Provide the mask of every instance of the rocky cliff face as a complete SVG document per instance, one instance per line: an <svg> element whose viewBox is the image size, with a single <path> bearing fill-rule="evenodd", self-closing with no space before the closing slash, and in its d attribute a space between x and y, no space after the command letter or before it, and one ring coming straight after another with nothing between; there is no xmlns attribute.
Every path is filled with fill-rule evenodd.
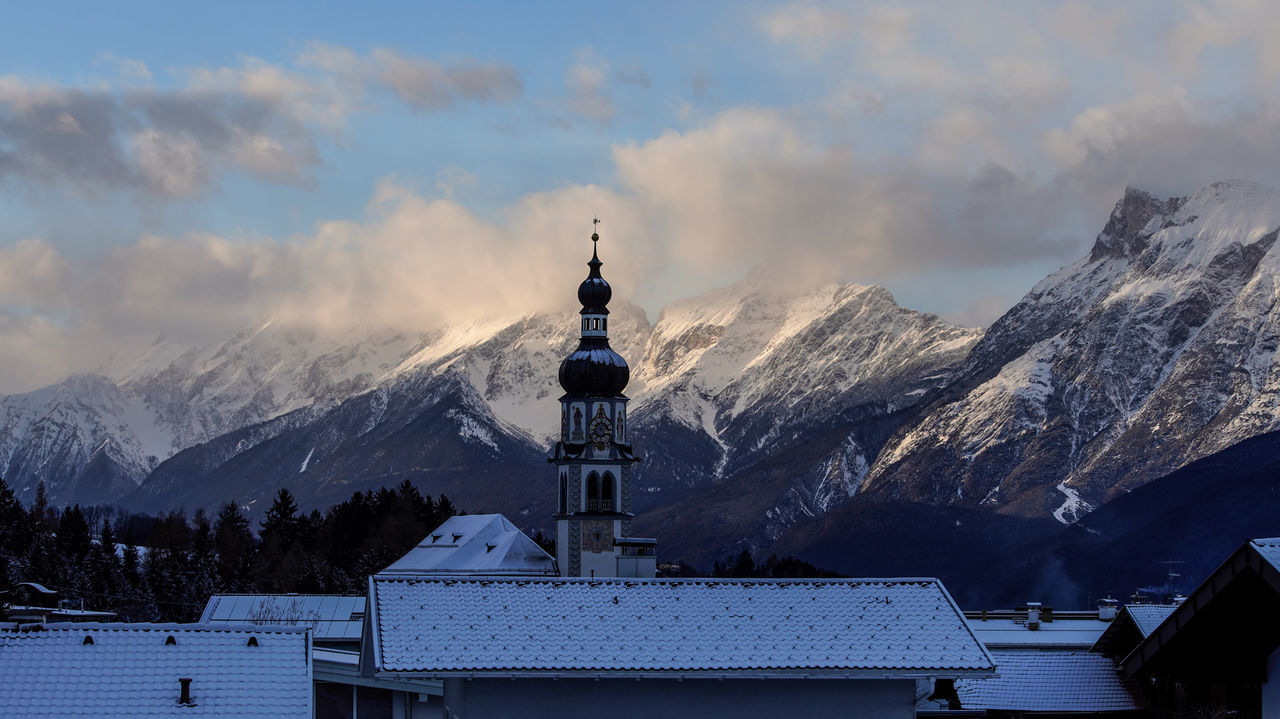
<svg viewBox="0 0 1280 719"><path fill-rule="evenodd" d="M1133 189L1119 202L1088 256L1042 281L988 331L967 360L963 376L943 397L896 433L876 461L863 485L865 491L883 497L978 506L1069 522L1103 502L1182 465L1277 426L1277 303L1280 251L1274 248L1280 221L1280 193L1249 183L1218 183L1189 198L1160 199Z"/></svg>

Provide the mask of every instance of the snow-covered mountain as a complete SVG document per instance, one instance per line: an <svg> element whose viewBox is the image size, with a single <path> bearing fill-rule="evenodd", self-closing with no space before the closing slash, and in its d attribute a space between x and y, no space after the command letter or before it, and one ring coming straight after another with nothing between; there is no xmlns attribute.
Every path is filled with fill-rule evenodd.
<svg viewBox="0 0 1280 719"><path fill-rule="evenodd" d="M298 410L315 411L377 385L423 342L422 338L392 333L331 337L277 325L269 319L221 343L191 350L160 340L131 357L112 357L96 375L71 377L61 383L29 393L0 396L0 475L28 502L43 480L51 500L56 503L111 501L136 488L157 464L180 450L236 430Z"/></svg>
<svg viewBox="0 0 1280 719"><path fill-rule="evenodd" d="M161 444L151 414L137 398L129 397L109 379L96 375L75 375L57 384L29 393L0 397L0 457L4 471L2 475L20 497L29 501L35 495L38 483L44 481L52 499L57 502L64 488L75 488L75 496L85 503L111 501L132 490L160 461Z"/></svg>
<svg viewBox="0 0 1280 719"><path fill-rule="evenodd" d="M773 503L786 504L794 515L818 512L850 495L886 433L861 434L849 423L892 414L937 393L954 373L979 334L897 306L882 288L828 284L790 296L768 290L754 277L734 286L671 306L652 328L639 308L615 301L610 333L618 350L633 360L634 433L645 459L636 472L641 508L667 503L728 477L733 470L790 443L802 442L806 429L844 427L843 443L830 451L820 450ZM450 330L427 338L372 389L331 406L316 405L228 434L178 454L151 475L129 503L152 510L174 505L203 506L235 496L248 503L287 485L304 501L340 500L352 491L411 478L429 492L446 492L463 506L498 502L515 516L550 512L542 450L556 426L557 366L578 340L573 315L555 313ZM790 513L775 518L785 526Z"/></svg>
<svg viewBox="0 0 1280 719"><path fill-rule="evenodd" d="M716 552L736 542L763 549L799 522L861 499L951 504L1069 522L1118 494L1246 438L1279 428L1280 384L1273 357L1280 340L1279 193L1247 183L1220 183L1189 198L1164 199L1131 189L1118 204L1088 256L1045 279L983 334L898 306L883 288L831 283L780 292L763 274L666 307L652 325L640 309L615 300L610 330L613 344L632 366L632 435L644 460L635 471L637 531L657 535L675 552ZM310 507L409 479L468 508L501 511L537 524L547 519L552 495L543 451L556 425L557 365L576 343L577 321L568 311L449 328L436 332L327 337L265 322L223 343L195 350L158 343L133 358L116 358L99 376L77 377L38 392L0 397L0 471L27 501L41 479L55 502L119 501L147 510L263 501L283 485Z"/></svg>
<svg viewBox="0 0 1280 719"><path fill-rule="evenodd" d="M771 498L771 510L783 524L791 514L817 514L852 495L884 439L865 425L927 400L948 384L981 332L953 326L932 315L901 308L884 288L847 284L824 284L799 293L781 294L756 274L732 286L670 305L658 318L646 350L633 375L637 443L662 449L636 471L641 492L676 494L717 483L786 448L805 443L811 435L840 427L835 447L806 446L809 456L792 464L794 479L782 496ZM653 496L641 508L668 501Z"/></svg>
<svg viewBox="0 0 1280 719"><path fill-rule="evenodd" d="M1190 198L1158 198L1131 188L1117 205L1088 256L1043 280L991 327L967 360L963 378L925 412L899 430L879 456L863 484L864 491L880 497L983 506L1031 516L1051 515L1065 524L1113 497L1201 457L1280 426L1280 375L1274 358L1280 338L1280 250L1275 246L1280 220L1280 193L1256 184L1237 182L1213 184Z"/></svg>

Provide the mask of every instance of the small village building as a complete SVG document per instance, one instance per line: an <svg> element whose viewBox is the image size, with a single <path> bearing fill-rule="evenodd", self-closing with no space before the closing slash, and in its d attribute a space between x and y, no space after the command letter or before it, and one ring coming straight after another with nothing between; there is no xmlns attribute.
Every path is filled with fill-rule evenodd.
<svg viewBox="0 0 1280 719"><path fill-rule="evenodd" d="M415 579L378 575L369 580L370 613L360 662L366 676L443 680L445 717L594 717L604 710L610 717L813 716L914 717L919 680L947 685L956 678L991 674L995 665L941 584L934 579L818 580L435 579Z"/></svg>
<svg viewBox="0 0 1280 719"><path fill-rule="evenodd" d="M1178 604L1130 604L1120 609L1114 621L1099 637L1089 651L1106 655L1118 662L1143 641L1177 608Z"/></svg>
<svg viewBox="0 0 1280 719"><path fill-rule="evenodd" d="M1237 550L1119 661L1122 677L1138 681L1156 716L1230 716L1242 719L1270 719L1280 716L1280 538L1254 539Z"/></svg>
<svg viewBox="0 0 1280 719"><path fill-rule="evenodd" d="M555 559L501 514L452 516L402 557L381 571L381 575L426 576L508 576L553 577L558 575Z"/></svg>
<svg viewBox="0 0 1280 719"><path fill-rule="evenodd" d="M1077 651L1088 651L1112 624L1113 608L1105 603L1096 611L1076 610L1060 611L1033 601L1011 610L966 611L965 614L974 632L988 649L1031 649Z"/></svg>
<svg viewBox="0 0 1280 719"><path fill-rule="evenodd" d="M429 680L411 681L365 677L359 671L359 652L366 612L366 597L333 595L241 595L213 595L206 606L199 622L206 625L306 627L311 631L315 719L405 719L440 716L442 682Z"/></svg>
<svg viewBox="0 0 1280 719"><path fill-rule="evenodd" d="M1114 600L1104 600L1097 610L1060 611L1034 601L1012 610L966 611L971 628L989 650L997 668L991 677L958 679L955 685L957 703L948 705L935 698L922 701L919 706L921 714L974 715L997 717L1056 717L1069 715L1132 716L1145 710L1145 703L1136 685L1120 678L1113 658L1090 651L1105 634L1114 630L1117 613Z"/></svg>
<svg viewBox="0 0 1280 719"><path fill-rule="evenodd" d="M991 654L997 666L994 676L980 679L964 679L955 683L961 710L980 710L988 717L1054 717L1085 714L1096 716L1132 715L1145 709L1146 705L1136 684L1125 681L1118 675L1115 663L1105 655L1083 651L1023 649L1019 650L992 650Z"/></svg>
<svg viewBox="0 0 1280 719"><path fill-rule="evenodd" d="M311 665L308 630L302 627L210 626L195 624L55 623L25 625L0 629L0 716L26 719L80 717L99 719L161 717L280 718L307 719L312 716Z"/></svg>
<svg viewBox="0 0 1280 719"><path fill-rule="evenodd" d="M82 602L77 606L69 606L60 593L35 582L21 582L9 589L0 593L0 618L9 622L32 623L65 622L103 622L116 618L117 614L113 612L85 609Z"/></svg>
<svg viewBox="0 0 1280 719"><path fill-rule="evenodd" d="M365 596L262 594L256 595L214 595L207 603L200 621L207 624L300 626L311 628L316 719L405 719L440 716L443 688L440 680L364 676L359 670L359 653L367 605ZM399 559L380 572L379 576L414 577L504 576L509 577L556 577L556 560L501 514L452 516Z"/></svg>

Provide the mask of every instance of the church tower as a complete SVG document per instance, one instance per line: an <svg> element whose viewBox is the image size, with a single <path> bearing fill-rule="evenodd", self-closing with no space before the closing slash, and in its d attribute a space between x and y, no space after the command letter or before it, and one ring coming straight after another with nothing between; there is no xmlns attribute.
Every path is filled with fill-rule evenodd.
<svg viewBox="0 0 1280 719"><path fill-rule="evenodd" d="M599 233L592 233L593 250L588 276L577 289L580 303L580 344L559 366L559 381L565 393L561 398L561 431L550 461L556 465L558 493L557 510L557 560L561 576L586 577L654 577L656 540L629 537L632 517L631 466L640 459L634 455L627 434L627 397L621 393L629 381L629 368L625 360L608 346L608 304L613 292L601 274L597 248Z"/></svg>

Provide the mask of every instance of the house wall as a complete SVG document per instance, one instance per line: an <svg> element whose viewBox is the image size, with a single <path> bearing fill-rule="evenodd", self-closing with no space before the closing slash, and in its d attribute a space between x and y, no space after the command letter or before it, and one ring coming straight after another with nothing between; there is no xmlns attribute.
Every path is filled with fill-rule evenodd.
<svg viewBox="0 0 1280 719"><path fill-rule="evenodd" d="M1263 719L1280 719L1280 648L1270 654L1267 660L1267 670L1266 679L1261 688L1261 714Z"/></svg>
<svg viewBox="0 0 1280 719"><path fill-rule="evenodd" d="M914 719L915 712L913 680L759 679L692 679L681 681L670 679L559 679L451 679L445 681L444 719L503 718L546 718L568 719L580 717L619 719L658 717L672 719L729 716L738 719L761 717L839 717L853 719Z"/></svg>

